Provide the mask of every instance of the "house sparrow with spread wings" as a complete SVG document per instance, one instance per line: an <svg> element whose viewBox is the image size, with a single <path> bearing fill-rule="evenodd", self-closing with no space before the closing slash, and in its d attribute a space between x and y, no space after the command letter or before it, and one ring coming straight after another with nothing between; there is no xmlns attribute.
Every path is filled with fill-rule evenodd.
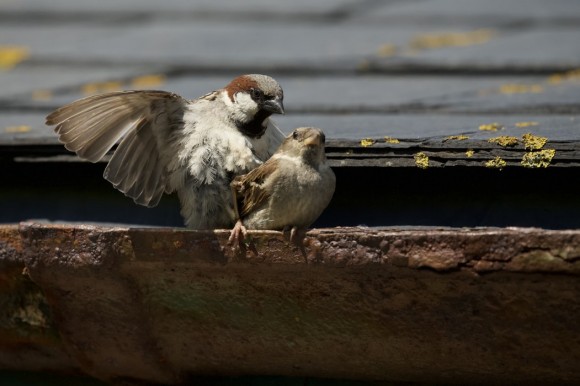
<svg viewBox="0 0 580 386"><path fill-rule="evenodd" d="M193 100L187 100L173 93L162 91L123 91L91 96L61 107L46 117L47 125L54 125L60 140L68 150L76 152L80 158L96 163L118 142L117 146L104 172L104 177L116 188L139 204L149 207L155 207L164 193L177 192L181 205L181 213L187 226L196 229L230 228L236 220L231 199L230 183L233 177L250 171L268 159L284 139L282 132L273 125L269 117L274 113L283 114L283 90L272 77L256 74L238 76L225 87Z"/></svg>
<svg viewBox="0 0 580 386"><path fill-rule="evenodd" d="M272 157L263 164L246 174L236 177L231 183L238 220L231 233L229 242L241 246L248 229L261 229L284 230L291 229L290 240L303 250L302 242L307 228L317 219L329 203L334 193L336 181L334 173L326 162L324 133L318 128L305 127L296 129L287 137Z"/></svg>

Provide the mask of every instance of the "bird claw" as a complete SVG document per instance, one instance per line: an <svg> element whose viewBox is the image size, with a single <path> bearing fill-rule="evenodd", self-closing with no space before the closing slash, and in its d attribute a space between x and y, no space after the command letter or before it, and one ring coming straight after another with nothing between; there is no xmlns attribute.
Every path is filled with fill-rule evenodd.
<svg viewBox="0 0 580 386"><path fill-rule="evenodd" d="M238 220L232 230L228 239L228 245L240 246L244 243L243 242L247 235L247 230L243 224L241 220Z"/></svg>
<svg viewBox="0 0 580 386"><path fill-rule="evenodd" d="M298 247L302 255L306 258L306 251L305 247L304 242L306 235L307 230L299 228L295 226L290 229L289 237L289 241L297 247ZM288 228L285 228L283 231L287 237Z"/></svg>
<svg viewBox="0 0 580 386"><path fill-rule="evenodd" d="M239 251L246 252L246 246L245 241L248 236L248 232L246 228L243 224L241 220L238 220L232 230L228 239L228 244L233 246L234 251L241 250ZM257 250L253 242L250 239L248 246L251 252L257 255Z"/></svg>

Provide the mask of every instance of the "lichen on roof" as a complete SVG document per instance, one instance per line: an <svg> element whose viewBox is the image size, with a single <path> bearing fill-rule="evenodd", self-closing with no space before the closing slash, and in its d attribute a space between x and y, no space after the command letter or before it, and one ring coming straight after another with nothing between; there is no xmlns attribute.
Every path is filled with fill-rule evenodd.
<svg viewBox="0 0 580 386"><path fill-rule="evenodd" d="M548 83L555 85L559 84L565 81L575 81L579 79L580 79L580 69L576 69L561 73L557 73L550 76L547 80Z"/></svg>
<svg viewBox="0 0 580 386"><path fill-rule="evenodd" d="M490 168L496 168L502 170L507 164L505 160L498 156L497 155L494 159L486 161L485 163L485 167Z"/></svg>
<svg viewBox="0 0 580 386"><path fill-rule="evenodd" d="M386 143L395 144L397 144L401 142L397 139L392 137L386 136L385 135L384 139Z"/></svg>
<svg viewBox="0 0 580 386"><path fill-rule="evenodd" d="M518 141L519 140L515 137L511 136L500 136L496 137L490 138L489 137L488 142L493 143L497 143L498 145L506 147L513 146L517 145Z"/></svg>
<svg viewBox="0 0 580 386"><path fill-rule="evenodd" d="M499 89L500 93L509 95L512 94L540 93L544 90L543 86L538 84L533 84L529 85L525 84L503 84Z"/></svg>
<svg viewBox="0 0 580 386"><path fill-rule="evenodd" d="M360 145L363 147L370 147L377 141L371 138L363 138L362 140L361 138Z"/></svg>
<svg viewBox="0 0 580 386"><path fill-rule="evenodd" d="M442 141L445 142L451 140L455 140L460 141L469 139L469 137L465 135L452 135L447 137Z"/></svg>
<svg viewBox="0 0 580 386"><path fill-rule="evenodd" d="M423 152L419 152L414 155L414 157L416 166L422 169L425 169L429 167L429 157L425 154Z"/></svg>
<svg viewBox="0 0 580 386"><path fill-rule="evenodd" d="M465 32L430 34L422 34L414 37L409 44L411 49L419 50L432 49L446 47L464 47L478 44L482 44L487 42L498 35L498 31L491 29L481 29Z"/></svg>
<svg viewBox="0 0 580 386"><path fill-rule="evenodd" d="M546 137L536 136L530 133L526 133L522 135L522 137L525 148L529 150L538 150L542 148L547 142L548 140Z"/></svg>
<svg viewBox="0 0 580 386"><path fill-rule="evenodd" d="M496 122L488 124L483 124L479 126L479 130L484 131L498 131L498 130L503 128L504 127L500 124Z"/></svg>
<svg viewBox="0 0 580 386"><path fill-rule="evenodd" d="M523 128L532 126L536 126L540 124L537 122L531 121L527 121L529 122L519 122L515 123L515 126L519 128Z"/></svg>
<svg viewBox="0 0 580 386"><path fill-rule="evenodd" d="M527 152L523 157L521 163L524 167L533 168L541 168L541 167L545 168L549 166L556 152L554 149L543 149L545 150Z"/></svg>
<svg viewBox="0 0 580 386"><path fill-rule="evenodd" d="M473 156L475 153L476 152L472 149L468 149L465 153L468 158L474 157Z"/></svg>

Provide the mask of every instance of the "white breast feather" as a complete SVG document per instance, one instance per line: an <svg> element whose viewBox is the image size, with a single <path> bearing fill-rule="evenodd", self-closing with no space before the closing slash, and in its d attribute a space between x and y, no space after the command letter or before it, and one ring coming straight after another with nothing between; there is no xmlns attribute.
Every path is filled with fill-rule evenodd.
<svg viewBox="0 0 580 386"><path fill-rule="evenodd" d="M232 125L224 125L228 120L223 111L203 114L196 103L185 113L184 118L185 123L183 141L178 156L180 163L188 166L190 174L206 184L212 184L216 172L232 172L236 174L244 173L259 165L261 161L252 153L252 144Z"/></svg>

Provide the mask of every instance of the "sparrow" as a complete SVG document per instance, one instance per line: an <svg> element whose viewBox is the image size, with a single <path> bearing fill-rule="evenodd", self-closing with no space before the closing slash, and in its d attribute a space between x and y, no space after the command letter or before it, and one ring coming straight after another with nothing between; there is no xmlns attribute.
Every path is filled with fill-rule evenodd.
<svg viewBox="0 0 580 386"><path fill-rule="evenodd" d="M80 158L93 162L101 160L117 142L118 144L105 169L104 176L114 187L133 199L135 203L149 207L156 206L164 193L176 192L181 203L181 214L187 227L197 229L231 228L236 220L231 197L230 183L234 176L246 173L260 165L270 157L284 139L284 135L270 120L271 114L284 114L283 91L277 81L266 75L250 74L236 77L225 87L191 101L171 92L150 90L113 92L92 96L75 101L56 110L47 116L45 124L54 126L59 139L67 149L76 153Z"/></svg>
<svg viewBox="0 0 580 386"><path fill-rule="evenodd" d="M294 130L283 142L271 158L261 165L246 174L235 177L231 183L237 220L228 240L230 244L240 245L247 233L247 229L290 230L290 241L302 247L302 243L306 230L320 215L328 205L334 193L336 182L335 174L326 162L325 146L325 136L321 128L303 127Z"/></svg>

